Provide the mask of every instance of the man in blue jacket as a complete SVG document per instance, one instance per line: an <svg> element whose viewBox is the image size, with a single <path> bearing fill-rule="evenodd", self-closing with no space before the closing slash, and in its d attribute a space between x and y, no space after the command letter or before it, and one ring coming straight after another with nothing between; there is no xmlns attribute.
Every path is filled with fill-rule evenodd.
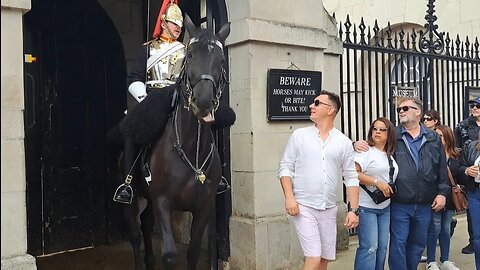
<svg viewBox="0 0 480 270"><path fill-rule="evenodd" d="M396 183L397 192L392 196L391 209L389 265L390 270L416 270L427 243L427 234L431 218L432 211L440 211L445 207L446 196L451 190L448 180L446 157L440 138L437 133L420 124L422 113L422 101L409 97L404 99L396 109L399 116L400 124L397 128L397 139L396 148L393 156L399 167L399 171ZM365 150L365 144L358 141L355 145L355 150L360 151Z"/></svg>

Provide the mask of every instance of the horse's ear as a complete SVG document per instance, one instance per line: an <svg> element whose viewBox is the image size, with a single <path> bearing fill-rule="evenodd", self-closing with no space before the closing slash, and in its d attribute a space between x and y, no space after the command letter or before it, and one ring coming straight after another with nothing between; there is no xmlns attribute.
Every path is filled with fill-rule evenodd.
<svg viewBox="0 0 480 270"><path fill-rule="evenodd" d="M217 34L217 36L222 43L223 43L230 33L230 22L227 22L227 23L223 25Z"/></svg>
<svg viewBox="0 0 480 270"><path fill-rule="evenodd" d="M184 24L186 29L190 36L191 37L193 37L194 36L196 32L196 28L195 26L188 15L189 14L185 14L184 20Z"/></svg>

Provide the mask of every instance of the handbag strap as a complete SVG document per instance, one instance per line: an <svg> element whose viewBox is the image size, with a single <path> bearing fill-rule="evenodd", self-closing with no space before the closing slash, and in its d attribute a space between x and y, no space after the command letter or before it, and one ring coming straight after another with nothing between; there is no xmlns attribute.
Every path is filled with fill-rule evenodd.
<svg viewBox="0 0 480 270"><path fill-rule="evenodd" d="M388 156L389 170L389 183L393 183L393 177L395 168L394 168L393 164L393 160L392 160L391 156ZM365 185L361 184L359 185L369 194L373 193L373 192L367 189Z"/></svg>
<svg viewBox="0 0 480 270"><path fill-rule="evenodd" d="M453 187L457 186L455 179L454 179L450 169L447 165L447 167L448 177L450 182L452 186Z"/></svg>
<svg viewBox="0 0 480 270"><path fill-rule="evenodd" d="M393 183L393 179L394 171L395 169L393 165L393 161L391 156L388 156L389 170L389 183Z"/></svg>
<svg viewBox="0 0 480 270"><path fill-rule="evenodd" d="M364 186L366 185L360 184L361 187L371 196L371 195L373 192L366 188L368 187Z"/></svg>

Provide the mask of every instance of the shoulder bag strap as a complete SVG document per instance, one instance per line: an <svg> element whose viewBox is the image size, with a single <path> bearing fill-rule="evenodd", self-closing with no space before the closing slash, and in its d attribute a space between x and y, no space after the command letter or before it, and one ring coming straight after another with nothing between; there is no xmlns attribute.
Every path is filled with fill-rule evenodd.
<svg viewBox="0 0 480 270"><path fill-rule="evenodd" d="M447 166L448 177L450 182L453 188L454 187L458 185L456 183L451 172L450 168Z"/></svg>
<svg viewBox="0 0 480 270"><path fill-rule="evenodd" d="M395 167L393 165L393 161L391 156L388 156L389 170L389 183L393 183L393 174L394 176Z"/></svg>
<svg viewBox="0 0 480 270"><path fill-rule="evenodd" d="M362 184L359 185L363 188L361 189L364 189L370 196L373 192L369 190L368 190L366 186Z"/></svg>
<svg viewBox="0 0 480 270"><path fill-rule="evenodd" d="M393 179L394 171L395 169L393 165L393 161L391 157L392 156L388 156L389 170L389 183L393 183ZM373 193L371 192L373 191L368 190L365 185L361 184L359 185L369 194Z"/></svg>

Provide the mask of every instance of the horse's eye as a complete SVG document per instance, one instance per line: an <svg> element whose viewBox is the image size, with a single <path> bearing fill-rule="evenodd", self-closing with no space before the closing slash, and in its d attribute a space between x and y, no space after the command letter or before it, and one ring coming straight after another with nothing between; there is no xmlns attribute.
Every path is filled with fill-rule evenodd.
<svg viewBox="0 0 480 270"><path fill-rule="evenodd" d="M190 59L193 57L192 53L188 52L190 53L187 53L187 58Z"/></svg>

